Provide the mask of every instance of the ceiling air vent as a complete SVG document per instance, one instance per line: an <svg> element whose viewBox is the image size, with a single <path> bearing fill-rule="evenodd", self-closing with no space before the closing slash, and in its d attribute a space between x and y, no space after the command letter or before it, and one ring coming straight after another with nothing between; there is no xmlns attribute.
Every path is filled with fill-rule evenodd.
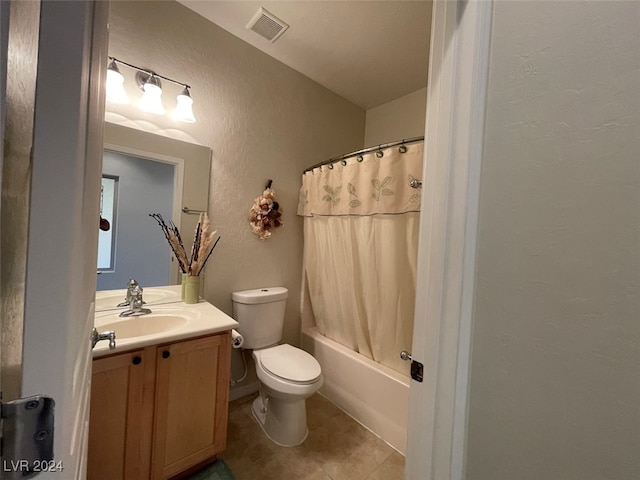
<svg viewBox="0 0 640 480"><path fill-rule="evenodd" d="M246 28L251 30L270 41L274 43L290 26L263 8L261 7L246 26Z"/></svg>

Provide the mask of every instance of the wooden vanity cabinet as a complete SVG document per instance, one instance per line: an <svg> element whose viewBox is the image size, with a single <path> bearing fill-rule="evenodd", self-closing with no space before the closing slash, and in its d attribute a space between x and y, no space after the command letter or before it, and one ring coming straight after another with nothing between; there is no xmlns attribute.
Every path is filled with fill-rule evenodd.
<svg viewBox="0 0 640 480"><path fill-rule="evenodd" d="M145 348L141 350L96 359L93 363L89 441L88 480L164 480L207 460L223 450L226 444L231 346L231 332L224 333Z"/></svg>

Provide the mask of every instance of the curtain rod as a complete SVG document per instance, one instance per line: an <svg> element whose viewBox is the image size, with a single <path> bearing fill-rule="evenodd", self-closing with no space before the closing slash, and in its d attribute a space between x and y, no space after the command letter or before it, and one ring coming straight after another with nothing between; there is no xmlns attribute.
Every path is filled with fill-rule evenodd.
<svg viewBox="0 0 640 480"><path fill-rule="evenodd" d="M356 151L336 157L330 158L330 159L316 164L309 167L303 171L303 174L313 170L313 169L327 165L356 156L375 151L379 151L383 149L399 145L403 145L409 143L413 143L421 141L424 141L424 136L417 136L419 137L414 137L371 147Z"/></svg>

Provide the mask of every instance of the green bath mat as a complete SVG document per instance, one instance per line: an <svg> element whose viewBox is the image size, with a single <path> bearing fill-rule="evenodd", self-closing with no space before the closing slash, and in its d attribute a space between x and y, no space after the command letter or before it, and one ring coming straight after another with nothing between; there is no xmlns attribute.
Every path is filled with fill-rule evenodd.
<svg viewBox="0 0 640 480"><path fill-rule="evenodd" d="M222 459L219 459L201 471L188 478L190 480L235 480L235 478L231 471Z"/></svg>

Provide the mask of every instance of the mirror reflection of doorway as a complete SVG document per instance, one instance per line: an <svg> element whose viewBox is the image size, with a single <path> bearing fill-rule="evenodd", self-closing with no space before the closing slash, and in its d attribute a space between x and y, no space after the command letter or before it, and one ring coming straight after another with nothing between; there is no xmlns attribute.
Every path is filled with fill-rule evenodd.
<svg viewBox="0 0 640 480"><path fill-rule="evenodd" d="M103 174L101 181L100 208L100 222L98 242L99 243L97 264L98 272L108 272L114 270L115 250L115 222L117 207L117 203L118 193L117 188L119 180L118 177Z"/></svg>
<svg viewBox="0 0 640 480"><path fill-rule="evenodd" d="M100 251L110 249L112 259L110 269L99 265L99 274L97 280L97 290L121 289L126 287L127 281L133 277L144 287L166 285L170 284L171 268L171 255L164 237L154 220L149 217L149 213L160 213L167 221L172 219L176 165L111 151L105 150L103 158L103 177L118 178L117 196L114 200L115 206L115 220L111 226L112 232L115 237L110 246L99 244Z"/></svg>

